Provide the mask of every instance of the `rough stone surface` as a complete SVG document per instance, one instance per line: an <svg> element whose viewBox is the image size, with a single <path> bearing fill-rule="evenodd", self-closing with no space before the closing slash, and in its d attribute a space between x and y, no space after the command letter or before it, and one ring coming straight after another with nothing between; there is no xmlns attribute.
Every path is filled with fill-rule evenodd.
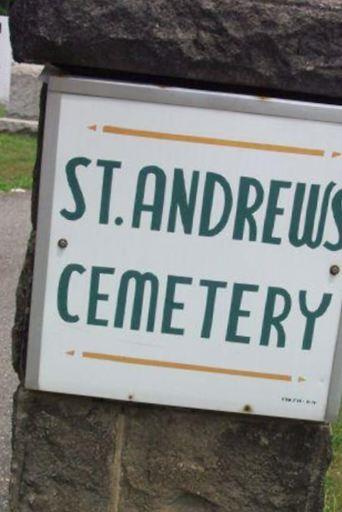
<svg viewBox="0 0 342 512"><path fill-rule="evenodd" d="M212 82L232 86L245 86L336 97L341 97L342 73L342 5L340 0L266 0L126 0L32 0L14 0L10 11L12 44L15 59L21 61L92 68Z"/></svg>
<svg viewBox="0 0 342 512"><path fill-rule="evenodd" d="M119 512L271 512L275 511L290 512L317 512L322 510L321 490L323 473L326 469L329 439L328 427L298 422L194 411L132 406L126 408L125 418L124 445L122 452L122 476Z"/></svg>
<svg viewBox="0 0 342 512"><path fill-rule="evenodd" d="M19 387L15 400L14 438L10 500L12 512L157 512L318 512L322 510L322 479L329 460L329 430L327 426L298 422L148 406L126 405L116 402L25 391Z"/></svg>
<svg viewBox="0 0 342 512"><path fill-rule="evenodd" d="M116 427L119 408L105 401L29 392L19 388L14 400L14 410L12 476L10 488L10 511L31 512L106 512L109 508L112 492L111 486L113 459L115 453Z"/></svg>
<svg viewBox="0 0 342 512"><path fill-rule="evenodd" d="M39 114L39 98L41 86L41 82L39 80L39 76L42 70L42 66L22 64L15 64L12 66L11 79L11 84L10 101L7 107L7 117L26 119L37 119Z"/></svg>

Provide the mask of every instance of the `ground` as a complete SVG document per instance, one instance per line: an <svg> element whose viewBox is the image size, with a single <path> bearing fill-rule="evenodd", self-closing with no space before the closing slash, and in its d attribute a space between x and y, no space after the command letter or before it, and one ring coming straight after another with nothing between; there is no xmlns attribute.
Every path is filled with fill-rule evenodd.
<svg viewBox="0 0 342 512"><path fill-rule="evenodd" d="M17 384L17 379L11 368L10 354L11 340L11 328L13 321L15 302L15 289L24 255L26 242L29 231L29 214L30 192L8 192L13 189L29 189L32 183L31 172L33 167L36 147L36 140L33 136L0 134L0 191L0 226L0 273L2 280L0 291L1 328L0 343L0 492L0 512L7 512L7 492L9 473L10 449L10 419L12 394ZM342 512L342 413L339 421L332 426L333 436L334 460L326 480L326 503L325 512Z"/></svg>
<svg viewBox="0 0 342 512"><path fill-rule="evenodd" d="M11 330L13 323L15 307L15 291L21 267L23 262L29 230L30 192L4 193L0 192L0 241L0 273L1 277L0 296L0 314L1 320L0 325L1 329L0 334L0 512L7 512L7 503L10 456L11 451L10 440L12 397L18 382L11 366Z"/></svg>

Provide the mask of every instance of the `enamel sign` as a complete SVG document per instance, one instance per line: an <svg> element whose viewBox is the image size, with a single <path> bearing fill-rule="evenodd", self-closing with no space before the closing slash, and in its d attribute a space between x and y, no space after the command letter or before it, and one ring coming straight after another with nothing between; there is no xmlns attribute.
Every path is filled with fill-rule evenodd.
<svg viewBox="0 0 342 512"><path fill-rule="evenodd" d="M341 352L339 331L341 309L342 187L342 113L340 107L223 94L74 78L53 77L49 79L42 170L27 375L27 386L33 389L176 406L315 420L332 419L338 410L341 386Z"/></svg>

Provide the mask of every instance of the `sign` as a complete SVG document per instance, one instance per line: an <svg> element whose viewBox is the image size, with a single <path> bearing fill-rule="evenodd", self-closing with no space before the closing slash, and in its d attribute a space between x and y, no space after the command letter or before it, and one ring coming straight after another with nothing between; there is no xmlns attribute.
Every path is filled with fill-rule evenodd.
<svg viewBox="0 0 342 512"><path fill-rule="evenodd" d="M8 16L0 16L0 102L6 103L9 101L10 93L11 69L11 59L12 61L11 49L9 33L8 20Z"/></svg>
<svg viewBox="0 0 342 512"><path fill-rule="evenodd" d="M40 196L37 249L35 264L27 375L28 388L158 404L316 420L332 418L338 410L341 390L341 342L338 338L341 308L342 226L342 108L338 107L244 96L66 77L49 78Z"/></svg>

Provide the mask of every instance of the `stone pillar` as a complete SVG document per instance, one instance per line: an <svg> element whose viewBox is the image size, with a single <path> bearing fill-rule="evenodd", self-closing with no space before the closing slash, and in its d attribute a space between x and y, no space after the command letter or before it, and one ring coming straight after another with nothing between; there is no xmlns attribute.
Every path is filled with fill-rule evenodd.
<svg viewBox="0 0 342 512"><path fill-rule="evenodd" d="M21 64L15 64L12 65L11 76L11 88L10 101L6 111L7 117L21 119L36 120L38 117L38 108L41 83L39 80L39 76L42 71L42 67L33 65Z"/></svg>
<svg viewBox="0 0 342 512"><path fill-rule="evenodd" d="M22 383L15 395L13 421L13 454L10 497L11 512L321 512L323 507L323 481L330 459L329 425L306 422L123 403L90 398L56 395L25 390ZM251 0L176 0L126 0L121 2L110 0L13 0L11 10L12 41L16 60L38 63L50 63L84 74L149 80L154 82L237 90L260 91L281 96L339 98L341 73L340 61L342 9L336 1L290 0L284 4ZM18 290L16 319L13 334L13 354L14 366L23 383L28 330L41 149L43 134L46 90L43 86L41 104L39 142L32 203L32 234Z"/></svg>

